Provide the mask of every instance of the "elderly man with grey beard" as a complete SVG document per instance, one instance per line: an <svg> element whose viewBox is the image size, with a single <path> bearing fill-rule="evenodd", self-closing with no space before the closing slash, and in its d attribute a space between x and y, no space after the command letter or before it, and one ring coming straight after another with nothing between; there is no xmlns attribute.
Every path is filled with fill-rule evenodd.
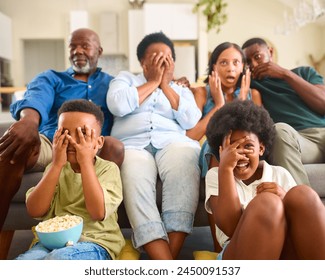
<svg viewBox="0 0 325 280"><path fill-rule="evenodd" d="M124 145L118 140L110 136L109 137L113 122L113 118L106 105L106 96L110 81L114 78L97 67L99 58L103 52L98 35L92 30L83 28L74 31L69 38L69 46L71 67L65 71L59 72L52 70L48 70L36 76L28 85L23 99L18 101L11 105L10 110L12 115L17 121L13 123L0 139L0 230L2 229L12 198L19 189L24 172L42 171L52 161L52 144L53 136L57 128L58 118L57 114L58 110L65 101L75 99L85 99L90 100L101 107L105 117L105 121L102 130L102 134L105 138L105 144L98 154L102 158L115 162L119 167L122 163L124 158Z"/></svg>

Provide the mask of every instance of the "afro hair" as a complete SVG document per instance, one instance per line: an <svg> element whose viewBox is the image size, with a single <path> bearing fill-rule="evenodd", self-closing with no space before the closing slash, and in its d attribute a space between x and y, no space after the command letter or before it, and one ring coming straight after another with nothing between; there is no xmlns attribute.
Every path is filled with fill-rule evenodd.
<svg viewBox="0 0 325 280"><path fill-rule="evenodd" d="M239 130L253 133L258 137L259 141L263 143L265 147L264 157L268 157L273 141L275 132L274 123L269 114L264 107L256 105L250 100L235 100L226 104L215 113L211 118L207 126L206 137L214 155L219 159L219 146L221 146L224 138L229 132Z"/></svg>

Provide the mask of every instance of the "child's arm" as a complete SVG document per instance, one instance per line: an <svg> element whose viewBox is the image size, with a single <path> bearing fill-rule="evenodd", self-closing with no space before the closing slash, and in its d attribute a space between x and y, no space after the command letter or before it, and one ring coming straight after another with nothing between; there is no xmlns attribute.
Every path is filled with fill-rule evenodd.
<svg viewBox="0 0 325 280"><path fill-rule="evenodd" d="M33 217L41 217L46 214L46 213L50 207L52 201L62 168L65 164L67 160L66 149L68 144L67 135L68 131L65 131L62 135L62 128L59 128L55 133L53 140L53 160L51 166L47 170L41 180L30 194L26 202L27 212Z"/></svg>
<svg viewBox="0 0 325 280"><path fill-rule="evenodd" d="M233 234L242 214L242 209L238 194L235 185L235 180L233 171L236 166L238 161L245 159L243 152L247 153L251 150L242 150L237 147L247 139L245 138L240 139L231 144L230 143L230 134L225 137L223 145L220 149L220 160L218 172L219 190L219 196L211 196L209 201L216 222L218 226L227 236L231 237Z"/></svg>
<svg viewBox="0 0 325 280"><path fill-rule="evenodd" d="M98 144L96 139L94 130L89 128L88 126L85 126L85 136L80 127L77 128L78 132L80 143L78 143L72 139L72 137L68 136L71 145L76 149L77 159L80 169L81 174L83 191L85 199L86 208L90 215L93 220L103 220L105 217L105 208L103 191L96 174L94 164L94 159L98 150Z"/></svg>
<svg viewBox="0 0 325 280"><path fill-rule="evenodd" d="M86 207L90 215L93 220L103 220L105 217L105 209L104 196L102 188L99 182L96 174L94 165L84 162L80 165L81 171L82 182L85 201Z"/></svg>

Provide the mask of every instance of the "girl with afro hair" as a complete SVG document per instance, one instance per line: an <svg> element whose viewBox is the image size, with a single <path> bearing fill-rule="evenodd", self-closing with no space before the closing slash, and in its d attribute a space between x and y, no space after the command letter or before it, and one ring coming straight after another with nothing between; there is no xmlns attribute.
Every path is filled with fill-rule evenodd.
<svg viewBox="0 0 325 280"><path fill-rule="evenodd" d="M316 192L306 185L297 186L293 178L287 170L282 167L269 165L263 158L271 148L274 131L274 124L267 111L262 107L256 105L251 101L241 101L237 100L226 104L213 115L207 127L207 140L219 162L219 167L214 167L209 170L206 176L206 210L213 215L216 226L217 239L223 250L218 255L218 259L325 259L325 208Z"/></svg>

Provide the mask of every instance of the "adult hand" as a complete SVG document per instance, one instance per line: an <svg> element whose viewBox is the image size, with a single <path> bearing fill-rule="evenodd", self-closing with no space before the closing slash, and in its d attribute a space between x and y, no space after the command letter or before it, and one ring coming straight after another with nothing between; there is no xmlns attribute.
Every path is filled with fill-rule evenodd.
<svg viewBox="0 0 325 280"><path fill-rule="evenodd" d="M174 71L174 67L175 67L173 59L171 55L167 55L164 59L164 61L163 66L164 70L161 82L161 86L164 85L169 85L169 84L173 79Z"/></svg>
<svg viewBox="0 0 325 280"><path fill-rule="evenodd" d="M288 70L283 68L277 64L271 61L265 63L259 64L252 69L252 77L255 79L263 79L267 77L283 79L284 76L286 71L288 71Z"/></svg>
<svg viewBox="0 0 325 280"><path fill-rule="evenodd" d="M276 183L274 182L264 182L260 184L259 184L256 189L256 194L259 194L263 192L268 192L273 193L277 195L282 199L283 199L286 193L285 190Z"/></svg>
<svg viewBox="0 0 325 280"><path fill-rule="evenodd" d="M224 105L225 102L222 90L221 84L221 80L218 74L217 70L213 70L209 76L209 84L212 98L215 104L220 106Z"/></svg>
<svg viewBox="0 0 325 280"><path fill-rule="evenodd" d="M247 68L244 75L242 76L240 92L239 95L239 99L244 100L246 100L247 99L250 88L251 74L249 68Z"/></svg>
<svg viewBox="0 0 325 280"><path fill-rule="evenodd" d="M153 53L150 59L151 60L146 61L142 66L144 75L148 82L154 82L158 85L160 85L164 71L164 65L163 67L164 62L164 58L163 53Z"/></svg>
<svg viewBox="0 0 325 280"><path fill-rule="evenodd" d="M69 141L67 137L68 133L68 130L63 131L63 130L62 126L55 132L53 140L53 146L52 148L53 152L53 156L52 163L53 161L53 166L58 166L60 169L64 166L67 161L67 149Z"/></svg>
<svg viewBox="0 0 325 280"><path fill-rule="evenodd" d="M174 82L178 85L185 87L190 87L190 83L188 79L185 77L181 77L178 79L174 79Z"/></svg>
<svg viewBox="0 0 325 280"><path fill-rule="evenodd" d="M40 148L40 141L38 129L38 124L33 120L26 118L21 118L20 120L12 124L2 137L0 139L0 161L10 160L10 164L14 164L24 158L27 162L27 158L33 153L38 153Z"/></svg>

